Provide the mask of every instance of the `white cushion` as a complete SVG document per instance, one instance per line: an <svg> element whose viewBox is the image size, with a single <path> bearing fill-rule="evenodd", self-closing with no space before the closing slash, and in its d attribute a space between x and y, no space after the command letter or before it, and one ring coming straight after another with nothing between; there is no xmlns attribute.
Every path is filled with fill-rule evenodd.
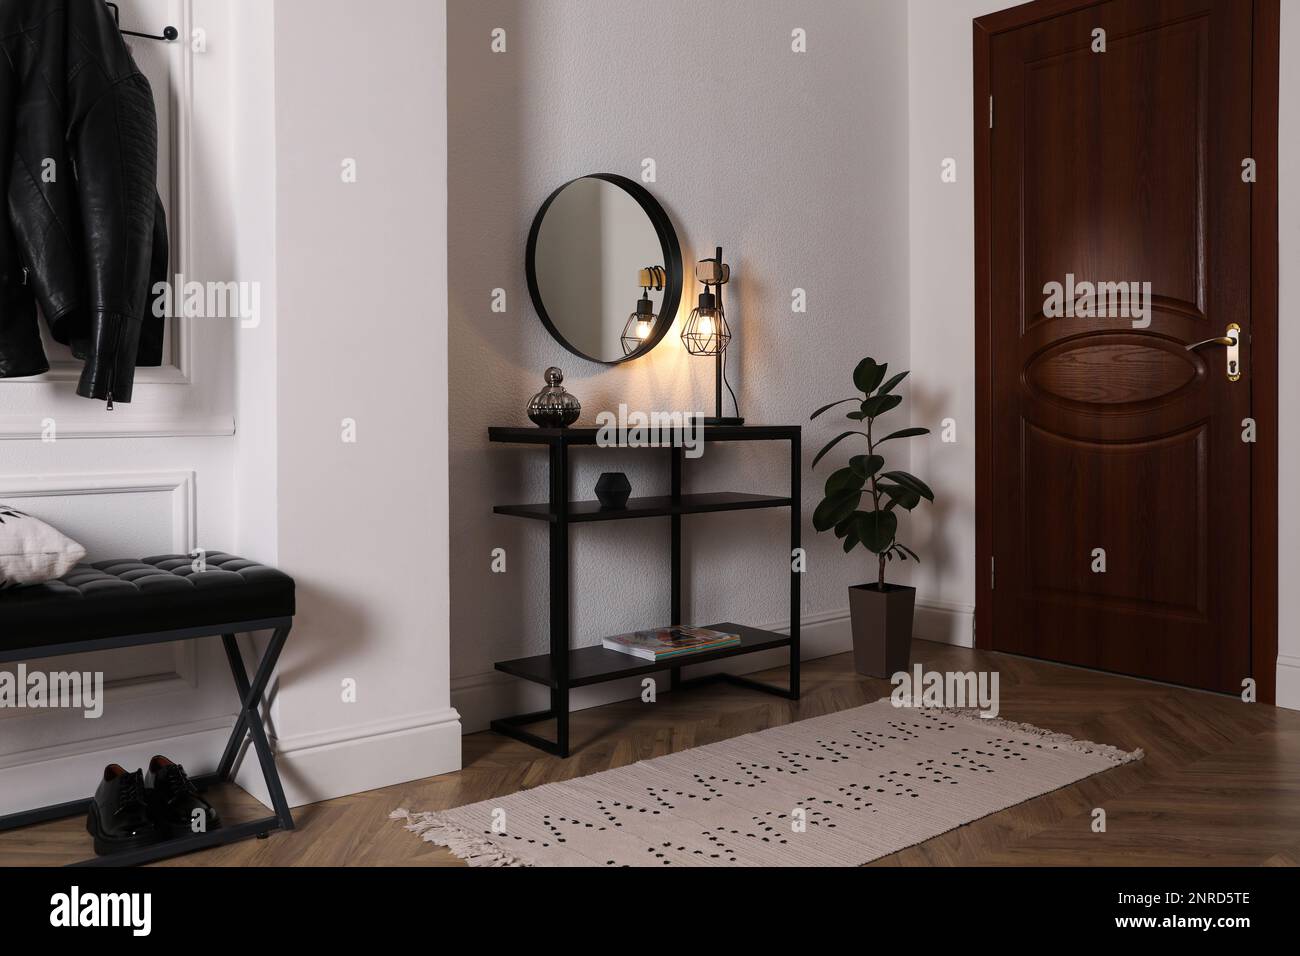
<svg viewBox="0 0 1300 956"><path fill-rule="evenodd" d="M68 573L86 554L85 548L48 525L5 504L0 504L0 589L38 584L59 578Z"/></svg>

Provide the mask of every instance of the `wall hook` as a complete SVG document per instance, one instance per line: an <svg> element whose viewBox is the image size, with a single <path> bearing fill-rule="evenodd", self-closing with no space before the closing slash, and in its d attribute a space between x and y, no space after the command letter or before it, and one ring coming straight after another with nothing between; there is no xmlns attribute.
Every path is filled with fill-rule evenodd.
<svg viewBox="0 0 1300 956"><path fill-rule="evenodd" d="M164 28L161 35L147 34L120 28L120 11L117 3L109 2L107 4L112 10L115 22L120 32L126 35L170 42L178 39L179 31L174 27L169 25Z"/></svg>

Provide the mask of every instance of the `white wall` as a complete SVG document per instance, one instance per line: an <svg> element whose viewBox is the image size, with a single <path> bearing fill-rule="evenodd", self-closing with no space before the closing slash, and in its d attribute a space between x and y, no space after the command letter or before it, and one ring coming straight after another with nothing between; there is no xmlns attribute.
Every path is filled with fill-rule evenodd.
<svg viewBox="0 0 1300 956"><path fill-rule="evenodd" d="M689 281L674 332L647 358L609 369L570 355L543 330L529 299L524 278L525 239L538 205L562 182L590 172L613 172L639 179L645 157L657 161L657 181L647 185L675 222L688 272L719 243L734 271L726 302L736 336L728 367L748 421L805 425L805 464L843 421L806 421L818 405L852 393L851 371L864 354L908 367L905 8L895 0L836 0L795 6L770 0L658 0L652 5L622 0L452 2L449 11L452 498L454 698L470 729L540 700L491 670L494 662L547 650L547 547L544 527L492 515L493 504L544 500L545 454L486 442L489 425L528 424L523 408L549 365L561 366L590 426L599 409L713 410L713 363L686 355L678 334L700 288ZM788 514L775 511L687 518L684 616L695 621L735 620L778 629L788 624ZM617 631L666 623L668 616L668 523L654 519L580 527L573 535L573 645L587 645ZM869 579L866 556L846 557L833 537L814 535L809 521L828 467L819 467L819 479L804 478L804 540L811 562L803 593L804 643L810 657L848 648L847 586ZM687 466L687 490L782 491L789 469L780 447L757 444L714 448ZM662 453L577 452L573 495L589 499L601 470L626 470L637 496L667 492L667 467ZM627 687L608 686L575 696L578 705L627 694ZM507 548L507 574L489 573L490 551ZM807 289L808 314L791 313L792 289ZM507 53L491 53L490 32L506 29ZM489 309L494 288L507 290L507 314ZM806 29L808 53L791 52L791 32Z"/></svg>
<svg viewBox="0 0 1300 956"><path fill-rule="evenodd" d="M230 484L235 456L232 361L234 336L228 321L198 320L172 327L167 368L139 371L133 402L106 413L103 404L74 396L78 364L69 360L41 379L0 382L0 500L12 500L87 544L90 560L185 552L196 546L234 551L236 497ZM108 685L103 718L91 721L72 711L0 711L0 813L83 797L110 760L139 767L160 750L198 770L214 766L235 713L229 674L218 642L208 641L29 662L30 667L103 671ZM160 184L168 209L173 269L200 280L237 278L229 220L230 185L219 172L228 169L238 144L231 137L230 83L237 70L226 3L221 0L125 0L121 25L151 33L173 24L185 35L200 22L212 38L207 54L197 56L187 43L164 44L142 39L128 40L154 88L160 127ZM47 417L57 429L53 444L39 440ZM70 355L51 353L56 364Z"/></svg>
<svg viewBox="0 0 1300 956"><path fill-rule="evenodd" d="M448 701L445 10L441 0L387 0L381 11L350 0L278 0L274 9L275 242L275 341L248 343L275 371L274 428L257 439L274 450L277 565L295 577L299 603L295 626L282 659L273 712L279 764L291 803L303 803L459 769L460 725ZM343 182L344 161L356 160L357 181ZM345 418L356 421L356 443L343 441ZM344 681L355 681L356 702L344 701ZM250 495L264 487L249 479Z"/></svg>
<svg viewBox="0 0 1300 956"><path fill-rule="evenodd" d="M935 519L917 541L932 558L915 578L920 599L972 608L975 600L974 451L973 231L972 19L1013 4L986 0L910 0L908 7L910 154L910 249L911 350L915 379L914 422L931 425L949 415L957 421L957 444L928 443L914 459L915 473L929 479L942 504L931 513ZM1300 167L1300 3L1282 2L1281 152L1281 370L1281 488L1293 488L1300 482L1300 456L1295 409L1300 408L1300 383L1286 371L1300 363L1300 337L1290 319L1300 306L1300 192L1290 171ZM1279 577L1282 584L1279 629L1278 703L1300 709L1300 597L1285 585L1300 578L1300 505L1284 493L1281 499ZM959 175L955 185L940 182L939 167L945 157L957 158Z"/></svg>
<svg viewBox="0 0 1300 956"><path fill-rule="evenodd" d="M276 149L275 4L257 0L237 0L231 5L232 43L240 52L240 69L232 80L230 95L235 122L231 131L237 144L228 172L232 201L229 206L235 234L234 265L237 275L255 277L261 288L262 315L256 327L236 330L236 403L238 452L235 463L236 521L239 554L276 567L279 561L277 514L278 460L276 222Z"/></svg>
<svg viewBox="0 0 1300 956"><path fill-rule="evenodd" d="M919 598L950 608L962 617L961 642L973 646L972 618L975 602L975 550L974 273L972 82L972 19L1013 4L1002 0L945 0L941 2L908 2L908 24L910 345L914 372L912 422L939 430L944 419L954 419L957 441L944 444L936 434L913 447L914 472L929 482L936 493L936 507L918 515L917 542L924 561L913 575ZM951 158L956 161L957 181L948 184L941 180L942 163Z"/></svg>
<svg viewBox="0 0 1300 956"><path fill-rule="evenodd" d="M175 165L192 212L173 226L173 238L190 234L190 277L260 282L262 314L256 329L212 320L191 328L192 376L136 385L136 403L113 412L71 397L72 382L2 383L0 498L14 497L92 547L92 558L221 548L278 565L297 579L299 612L272 691L271 729L289 799L294 805L458 769L460 727L448 700L445 11L442 2L389 0L383 17L348 0L192 0L137 0L162 9L124 11L124 25L155 30L167 23L206 30L206 52L175 44L177 101L192 124L190 162ZM61 660L50 665L104 669L111 684L103 719L91 722L69 712L0 712L0 813L83 796L109 760L136 767L163 751L199 772L214 768L237 709L220 644L203 641ZM39 442L41 416L56 416L61 438L54 445ZM265 800L254 760L245 760L239 780ZM341 182L343 158L358 160L359 182ZM340 422L357 420L358 443L342 443ZM356 703L342 702L343 681L356 681Z"/></svg>

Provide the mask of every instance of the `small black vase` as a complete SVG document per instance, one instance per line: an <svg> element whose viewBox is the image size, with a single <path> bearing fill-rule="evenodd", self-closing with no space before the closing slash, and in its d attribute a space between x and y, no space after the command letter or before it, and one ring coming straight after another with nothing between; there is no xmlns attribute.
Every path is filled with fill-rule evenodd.
<svg viewBox="0 0 1300 956"><path fill-rule="evenodd" d="M620 510L626 507L631 491L631 483L624 473L603 473L596 484L595 492L604 510Z"/></svg>

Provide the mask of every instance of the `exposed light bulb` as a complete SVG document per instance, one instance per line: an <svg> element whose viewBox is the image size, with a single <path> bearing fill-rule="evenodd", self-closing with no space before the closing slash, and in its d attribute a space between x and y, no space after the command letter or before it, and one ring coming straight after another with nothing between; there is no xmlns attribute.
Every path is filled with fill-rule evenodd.
<svg viewBox="0 0 1300 956"><path fill-rule="evenodd" d="M651 330L651 325L649 321L639 321L636 326L636 330L635 331L638 338L643 340L649 337Z"/></svg>

